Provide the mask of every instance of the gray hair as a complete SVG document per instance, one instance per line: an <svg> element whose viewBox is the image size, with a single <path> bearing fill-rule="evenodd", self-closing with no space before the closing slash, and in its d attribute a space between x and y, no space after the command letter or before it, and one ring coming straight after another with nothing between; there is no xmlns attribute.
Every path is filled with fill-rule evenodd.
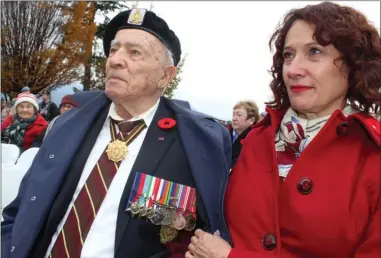
<svg viewBox="0 0 381 258"><path fill-rule="evenodd" d="M169 48L168 47L164 47L166 48L166 61L167 65L169 65L173 66L174 64L174 59L173 54Z"/></svg>

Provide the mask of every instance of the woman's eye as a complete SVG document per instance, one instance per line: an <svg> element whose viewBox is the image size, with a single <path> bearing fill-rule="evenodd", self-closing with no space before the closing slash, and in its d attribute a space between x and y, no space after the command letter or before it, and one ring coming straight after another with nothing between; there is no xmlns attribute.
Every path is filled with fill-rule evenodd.
<svg viewBox="0 0 381 258"><path fill-rule="evenodd" d="M288 51L284 51L283 54L283 58L286 60L292 58L292 53Z"/></svg>
<svg viewBox="0 0 381 258"><path fill-rule="evenodd" d="M313 55L320 54L321 52L319 49L315 48L311 48L310 50L310 54Z"/></svg>

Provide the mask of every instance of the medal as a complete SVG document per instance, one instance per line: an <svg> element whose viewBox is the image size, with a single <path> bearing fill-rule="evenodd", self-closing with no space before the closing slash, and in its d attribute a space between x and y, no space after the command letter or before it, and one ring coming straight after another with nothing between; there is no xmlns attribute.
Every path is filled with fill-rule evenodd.
<svg viewBox="0 0 381 258"><path fill-rule="evenodd" d="M167 210L162 210L164 211L163 218L161 222L161 225L166 226L170 225L172 221L173 215L172 217L172 213Z"/></svg>
<svg viewBox="0 0 381 258"><path fill-rule="evenodd" d="M109 160L110 160L114 162L118 162L124 160L126 156L127 152L127 147L125 142L118 140L112 141L114 142L109 143L106 152Z"/></svg>
<svg viewBox="0 0 381 258"><path fill-rule="evenodd" d="M139 213L139 206L137 202L135 202L131 204L130 209L131 212L133 216Z"/></svg>
<svg viewBox="0 0 381 258"><path fill-rule="evenodd" d="M155 210L154 215L148 219L150 220L152 224L157 225L161 225L161 223L163 219L164 216L162 210L161 209Z"/></svg>
<svg viewBox="0 0 381 258"><path fill-rule="evenodd" d="M186 225L184 229L187 231L193 231L195 229L196 225L196 220L193 215L194 214L188 214L185 219L186 221Z"/></svg>
<svg viewBox="0 0 381 258"><path fill-rule="evenodd" d="M147 212L147 208L145 206L141 206L140 208L139 206L139 216L142 217L146 216Z"/></svg>
<svg viewBox="0 0 381 258"><path fill-rule="evenodd" d="M181 230L185 228L187 223L186 222L186 221L183 215L180 213L181 214L176 214L174 215L172 220L171 227L172 227L178 230Z"/></svg>
<svg viewBox="0 0 381 258"><path fill-rule="evenodd" d="M160 230L160 241L162 244L166 244L167 243L174 240L178 234L178 231L175 229L168 226L162 226Z"/></svg>
<svg viewBox="0 0 381 258"><path fill-rule="evenodd" d="M155 210L151 207L149 208L147 208L146 215L147 218L150 219L155 215Z"/></svg>

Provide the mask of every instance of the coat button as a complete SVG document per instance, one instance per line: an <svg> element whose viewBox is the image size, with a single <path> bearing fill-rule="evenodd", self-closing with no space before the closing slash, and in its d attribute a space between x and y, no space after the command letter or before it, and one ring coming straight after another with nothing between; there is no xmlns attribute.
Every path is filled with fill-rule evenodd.
<svg viewBox="0 0 381 258"><path fill-rule="evenodd" d="M48 156L50 157L48 158L53 159L54 158L54 154L52 154Z"/></svg>
<svg viewBox="0 0 381 258"><path fill-rule="evenodd" d="M15 248L16 247L12 246L10 251L13 252Z"/></svg>
<svg viewBox="0 0 381 258"><path fill-rule="evenodd" d="M36 196L32 196L31 199L31 201L35 201L36 200Z"/></svg>
<svg viewBox="0 0 381 258"><path fill-rule="evenodd" d="M275 236L271 234L266 234L268 235L265 235L262 241L262 245L265 250L271 250L275 248L276 246L276 238Z"/></svg>
<svg viewBox="0 0 381 258"><path fill-rule="evenodd" d="M348 134L348 124L347 122L343 122L339 124L336 130L337 130L337 134L340 136L344 136Z"/></svg>
<svg viewBox="0 0 381 258"><path fill-rule="evenodd" d="M297 184L298 191L302 194L306 195L311 193L312 191L313 185L311 180L307 178L303 178L299 180Z"/></svg>

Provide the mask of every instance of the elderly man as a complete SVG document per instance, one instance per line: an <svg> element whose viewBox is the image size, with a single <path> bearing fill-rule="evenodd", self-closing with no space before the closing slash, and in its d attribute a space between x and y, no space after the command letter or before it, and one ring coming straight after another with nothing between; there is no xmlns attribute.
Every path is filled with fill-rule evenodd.
<svg viewBox="0 0 381 258"><path fill-rule="evenodd" d="M195 229L200 228L209 232L219 231L222 237L229 241L229 236L223 215L223 197L231 161L231 141L227 130L211 117L191 110L187 102L170 100L162 96L166 87L174 77L181 54L181 47L178 38L163 19L144 9L134 9L120 13L111 20L105 31L104 48L107 58L105 92L83 92L73 97L82 106L59 117L47 136L30 169L22 182L18 196L3 212L2 235L2 257L54 257L127 257L132 258L157 257L183 257Z"/></svg>

